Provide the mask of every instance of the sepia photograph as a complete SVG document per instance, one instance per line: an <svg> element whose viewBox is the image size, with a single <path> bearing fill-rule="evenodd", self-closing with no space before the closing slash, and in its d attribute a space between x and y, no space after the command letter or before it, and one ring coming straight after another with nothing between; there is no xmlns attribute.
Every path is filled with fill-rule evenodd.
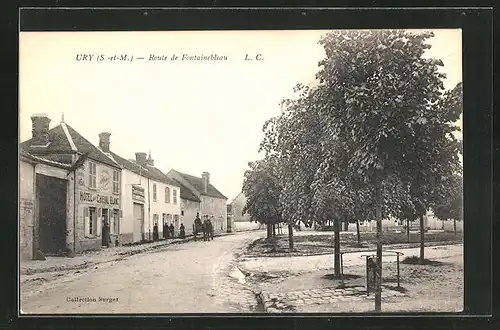
<svg viewBox="0 0 500 330"><path fill-rule="evenodd" d="M373 313L462 312L464 307L462 80L462 29L324 30L19 32L19 315L241 313L245 314L344 313Z"/></svg>

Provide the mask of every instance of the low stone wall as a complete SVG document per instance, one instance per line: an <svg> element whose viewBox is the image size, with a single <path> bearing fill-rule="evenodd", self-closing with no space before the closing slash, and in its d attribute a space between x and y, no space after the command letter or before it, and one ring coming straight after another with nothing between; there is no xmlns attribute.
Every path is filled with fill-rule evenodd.
<svg viewBox="0 0 500 330"><path fill-rule="evenodd" d="M260 224L253 222L234 222L233 226L233 230L236 232L245 231L256 230L260 229Z"/></svg>

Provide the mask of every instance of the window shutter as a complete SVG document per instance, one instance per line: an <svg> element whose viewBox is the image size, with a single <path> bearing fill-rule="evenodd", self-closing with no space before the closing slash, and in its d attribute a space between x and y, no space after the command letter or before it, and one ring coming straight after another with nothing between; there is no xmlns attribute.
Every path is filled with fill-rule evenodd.
<svg viewBox="0 0 500 330"><path fill-rule="evenodd" d="M89 211L88 207L84 207L83 209L83 213L84 231L84 236L86 237L90 235L89 220Z"/></svg>
<svg viewBox="0 0 500 330"><path fill-rule="evenodd" d="M101 235L102 217L102 208L99 208L96 213L97 213L97 219L96 231L96 236L100 236Z"/></svg>
<svg viewBox="0 0 500 330"><path fill-rule="evenodd" d="M110 233L110 234L114 234L115 219L113 210L110 209L109 212L109 223L110 229L109 227Z"/></svg>

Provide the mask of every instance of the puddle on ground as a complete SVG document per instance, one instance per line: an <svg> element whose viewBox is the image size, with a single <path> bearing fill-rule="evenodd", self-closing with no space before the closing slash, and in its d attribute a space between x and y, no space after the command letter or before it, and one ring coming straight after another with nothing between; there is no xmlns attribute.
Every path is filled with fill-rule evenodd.
<svg viewBox="0 0 500 330"><path fill-rule="evenodd" d="M240 271L238 267L235 267L229 274L229 276L235 279L241 284L245 284L245 275Z"/></svg>

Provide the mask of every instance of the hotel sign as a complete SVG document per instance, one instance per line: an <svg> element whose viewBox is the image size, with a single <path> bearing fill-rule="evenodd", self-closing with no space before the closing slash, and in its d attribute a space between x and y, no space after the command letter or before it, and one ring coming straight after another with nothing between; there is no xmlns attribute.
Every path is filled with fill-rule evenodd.
<svg viewBox="0 0 500 330"><path fill-rule="evenodd" d="M142 187L133 185L132 188L132 199L136 201L143 202L145 202L145 195L144 188Z"/></svg>
<svg viewBox="0 0 500 330"><path fill-rule="evenodd" d="M85 202L101 204L115 205L119 205L119 198L111 196L102 195L94 193L86 192L80 192L80 200L81 202Z"/></svg>

